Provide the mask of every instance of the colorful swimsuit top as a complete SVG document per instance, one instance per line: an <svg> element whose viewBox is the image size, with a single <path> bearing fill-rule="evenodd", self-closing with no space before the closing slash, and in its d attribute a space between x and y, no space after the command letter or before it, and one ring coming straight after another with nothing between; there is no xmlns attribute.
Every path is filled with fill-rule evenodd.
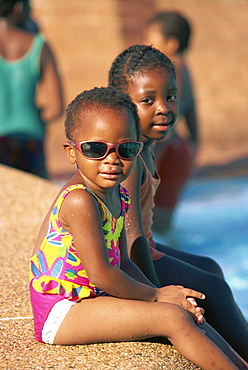
<svg viewBox="0 0 248 370"><path fill-rule="evenodd" d="M90 282L86 272L78 256L74 243L72 234L63 229L58 220L58 216L61 205L66 196L72 191L79 188L84 189L93 195L101 208L103 213L102 222L102 227L108 252L109 262L112 266L120 267L120 259L119 240L124 224L124 217L129 207L130 201L127 191L121 186L119 186L120 191L121 213L118 219L114 218L102 200L95 195L92 191L81 184L68 187L60 194L55 204L50 216L47 233L39 250L31 259L30 284L30 289L35 291L40 294L59 295L62 299L65 298L73 301L77 301L87 297L94 297L107 294L99 289Z"/></svg>

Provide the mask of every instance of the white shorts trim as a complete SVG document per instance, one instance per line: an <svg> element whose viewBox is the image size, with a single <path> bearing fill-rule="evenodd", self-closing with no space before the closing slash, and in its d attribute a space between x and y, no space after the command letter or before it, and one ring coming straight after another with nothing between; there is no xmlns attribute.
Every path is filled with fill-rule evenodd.
<svg viewBox="0 0 248 370"><path fill-rule="evenodd" d="M54 343L54 339L61 324L70 309L76 302L73 302L67 299L63 299L55 304L51 310L44 324L42 331L42 341L48 344L52 344Z"/></svg>

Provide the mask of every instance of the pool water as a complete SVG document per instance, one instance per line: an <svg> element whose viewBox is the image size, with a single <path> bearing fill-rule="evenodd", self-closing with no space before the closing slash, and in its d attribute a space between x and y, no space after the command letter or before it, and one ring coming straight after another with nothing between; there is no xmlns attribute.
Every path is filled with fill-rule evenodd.
<svg viewBox="0 0 248 370"><path fill-rule="evenodd" d="M187 185L183 191L174 216L173 228L167 236L161 237L154 235L155 240L166 243L169 245L184 251L213 258L219 263L224 272L225 278L232 290L236 301L247 320L248 318L248 177L244 176L239 177L225 178L192 179Z"/></svg>

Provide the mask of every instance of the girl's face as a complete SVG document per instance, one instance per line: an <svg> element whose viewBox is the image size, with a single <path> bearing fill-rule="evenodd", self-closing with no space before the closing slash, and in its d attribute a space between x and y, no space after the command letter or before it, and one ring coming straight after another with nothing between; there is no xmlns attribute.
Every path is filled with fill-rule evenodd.
<svg viewBox="0 0 248 370"><path fill-rule="evenodd" d="M134 75L128 86L127 92L133 101L137 106L141 124L141 135L140 140L149 145L155 140L160 140L166 138L173 128L178 118L178 97L177 99L178 92L175 80L171 74L163 68L160 68L155 70L146 70L139 74Z"/></svg>
<svg viewBox="0 0 248 370"><path fill-rule="evenodd" d="M101 141L109 143L118 143L122 141L137 141L137 136L133 116L124 111L118 111L113 109L103 108L97 109L93 107L91 111L86 113L83 118L79 118L78 126L73 136L73 140L78 141ZM101 159L91 159L87 158L78 150L66 142L64 146L71 164L76 163L80 174L82 178L82 183L93 190L101 192L104 189L109 189L115 187L127 178L135 165L136 160L125 160L118 157L114 148L111 149L105 158Z"/></svg>

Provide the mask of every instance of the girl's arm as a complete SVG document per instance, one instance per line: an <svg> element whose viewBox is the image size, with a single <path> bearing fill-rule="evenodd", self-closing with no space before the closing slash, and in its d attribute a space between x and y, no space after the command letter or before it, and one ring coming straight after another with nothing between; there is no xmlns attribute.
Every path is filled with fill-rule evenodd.
<svg viewBox="0 0 248 370"><path fill-rule="evenodd" d="M126 217L126 232L128 249L128 253L131 259L135 264L154 285L158 287L162 287L157 276L151 256L149 245L145 236L144 235L142 225L142 217L140 201L140 190L143 177L143 166L139 159L138 159L136 167L128 178L123 182L123 186L128 190L131 200L131 205ZM159 292L163 294L163 301L180 305L191 312L192 306L196 307L197 305L194 299L189 297L195 297L195 291L190 291L181 286L167 286L159 289ZM202 316L203 309L198 306L196 315L199 322L203 322L204 320ZM185 297L189 301L185 302ZM200 296L204 299L203 295Z"/></svg>
<svg viewBox="0 0 248 370"><path fill-rule="evenodd" d="M192 103L192 104L185 114L185 121L189 131L190 135L190 136L196 147L197 147L198 141L198 126L194 103Z"/></svg>
<svg viewBox="0 0 248 370"><path fill-rule="evenodd" d="M120 242L121 262L121 269L127 274L136 280L140 282L153 287L156 288L156 287L143 273L134 262L129 259L128 254L127 245L126 234L125 229L124 229L121 235Z"/></svg>
<svg viewBox="0 0 248 370"><path fill-rule="evenodd" d="M59 75L56 62L53 54L50 48L47 43L45 43L42 51L41 58L41 72L42 74L41 79L41 83L43 91L43 99L41 110L41 116L44 121L47 122L56 118L62 115L64 108L63 96L60 76Z"/></svg>
<svg viewBox="0 0 248 370"><path fill-rule="evenodd" d="M149 285L139 282L120 269L112 266L109 263L106 245L102 229L102 219L99 206L93 196L83 189L77 189L67 195L61 207L59 219L63 227L73 235L75 245L79 257L84 267L91 282L100 289L115 297L148 301L156 301L158 289L146 280Z"/></svg>
<svg viewBox="0 0 248 370"><path fill-rule="evenodd" d="M63 227L73 235L75 246L79 256L90 280L95 286L113 296L125 299L130 299L154 302L168 302L180 305L195 315L197 314L196 307L187 300L187 296L203 298L201 293L181 287L167 287L159 289L152 285L137 267L129 260L126 243L125 230L120 239L120 248L122 256L122 266L123 270L112 266L109 263L106 245L101 226L102 220L99 206L91 194L81 188L68 194L63 203L59 215L59 220ZM168 289L173 290L173 294L168 294Z"/></svg>
<svg viewBox="0 0 248 370"><path fill-rule="evenodd" d="M201 323L206 322L203 316L204 310L198 306L194 298L197 295L199 299L204 299L204 297L201 293L179 286L170 285L157 290L157 302L163 302L172 303L181 306L187 310L192 313L195 321ZM147 285L155 287L146 277L138 267L129 259L128 254L126 240L125 230L124 229L120 239L121 261L121 269L127 274L136 280Z"/></svg>
<svg viewBox="0 0 248 370"><path fill-rule="evenodd" d="M123 182L123 186L127 189L130 195L131 205L126 218L126 228L127 242L129 255L132 261L137 265L150 281L158 287L161 286L155 270L151 256L150 249L146 238L143 231L142 224L142 215L140 201L140 191L143 175L143 166L138 158L137 163L135 168L129 177Z"/></svg>
<svg viewBox="0 0 248 370"><path fill-rule="evenodd" d="M187 67L184 65L183 69L179 72L179 77L181 73L181 80L182 78L181 84L182 88L181 95L182 93L181 100L184 101L185 99L187 110L184 109L185 114L184 112L185 123L187 127L189 135L190 138L195 145L195 147L197 147L198 141L198 121L196 111L194 94L191 79L190 73Z"/></svg>

